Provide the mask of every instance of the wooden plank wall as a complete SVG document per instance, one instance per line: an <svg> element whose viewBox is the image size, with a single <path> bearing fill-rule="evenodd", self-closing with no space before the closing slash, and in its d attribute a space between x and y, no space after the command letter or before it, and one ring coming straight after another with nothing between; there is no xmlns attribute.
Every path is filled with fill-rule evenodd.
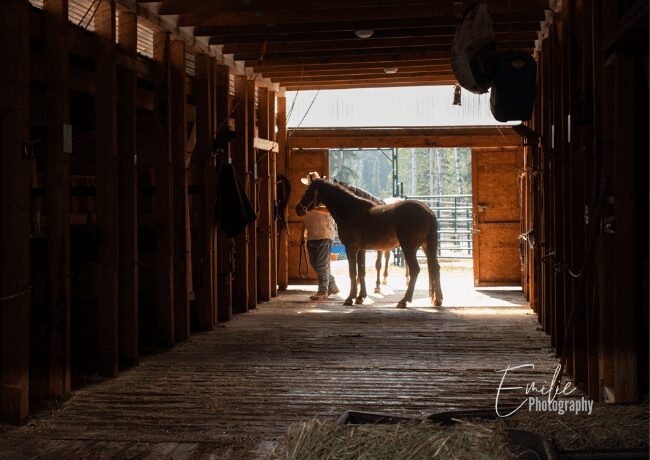
<svg viewBox="0 0 650 460"><path fill-rule="evenodd" d="M29 4L23 0L4 1L0 19L0 52L3 57L0 61L0 108L3 113L0 123L0 255L2 262L0 266L0 421L11 423L23 423L29 412L29 333L30 279L29 164L24 155L25 142L29 139L29 60L24 57L29 55Z"/></svg>
<svg viewBox="0 0 650 460"><path fill-rule="evenodd" d="M528 139L524 184L528 224L532 237L527 251L528 294L544 329L549 333L567 372L592 398L618 402L634 402L648 393L648 282L647 231L648 209L647 177L648 121L647 46L639 44L638 36L647 36L648 2L604 2L599 6L580 0L562 3L562 8L554 13L547 37L542 41L538 62L537 102L531 127L540 137L539 143L534 135Z"/></svg>
<svg viewBox="0 0 650 460"><path fill-rule="evenodd" d="M139 16L114 0L100 2L94 19L96 36L91 40L67 21L67 0L44 0L42 11L29 7L28 0L8 0L0 12L2 63L0 106L4 114L1 125L0 187L0 257L0 421L22 424L29 415L29 398L68 398L77 380L96 373L110 378L126 367L136 365L142 352L171 347L195 331L211 330L235 311L246 311L277 293L273 201L275 197L275 154L261 149L274 144L276 128L275 103L278 87L261 78L247 78L243 69L222 62L180 39L177 35L147 21L153 32L153 60L137 55ZM218 169L232 158L252 200L259 199L257 208L264 225L251 224L241 246L244 263L236 265L246 276L241 286L232 285L230 244L217 222ZM30 136L42 136L44 162L33 159ZM196 56L194 75L188 75L185 64L186 50ZM238 94L230 95L230 79L236 74ZM258 267L265 280L258 285L255 271L246 267ZM30 82L45 90L29 94ZM78 62L91 62L96 69L89 71ZM72 246L71 232L81 236ZM257 90L263 95L261 102L254 99ZM233 129L237 141L230 146ZM139 270L144 259L148 271ZM28 316L36 304L38 314ZM30 47L30 40L44 45ZM91 119L90 127L79 121Z"/></svg>

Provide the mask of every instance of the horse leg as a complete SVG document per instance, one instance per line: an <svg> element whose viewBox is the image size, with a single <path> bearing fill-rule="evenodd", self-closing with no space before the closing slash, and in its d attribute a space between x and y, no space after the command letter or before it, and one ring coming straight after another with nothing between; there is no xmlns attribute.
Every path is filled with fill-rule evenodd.
<svg viewBox="0 0 650 460"><path fill-rule="evenodd" d="M382 259L382 255L381 251L377 251L377 257L375 265L375 267L377 271L376 286L375 285L374 293L381 293L380 286L380 279L381 269Z"/></svg>
<svg viewBox="0 0 650 460"><path fill-rule="evenodd" d="M357 295L357 248L346 247L346 252L348 259L349 270L350 284L350 292L348 298L347 297L343 304L349 306L353 304L353 300Z"/></svg>
<svg viewBox="0 0 650 460"><path fill-rule="evenodd" d="M406 303L412 301L415 284L420 270L417 259L417 252L418 246L406 248L402 247L406 263L409 269L410 277L407 289L403 298L397 303L396 308L406 308Z"/></svg>
<svg viewBox="0 0 650 460"><path fill-rule="evenodd" d="M383 279L382 284L386 285L387 284L388 272L388 268L390 257L391 252L390 251L386 251L384 252L385 262L384 268Z"/></svg>
<svg viewBox="0 0 650 460"><path fill-rule="evenodd" d="M427 244L423 247L426 255L429 275L429 293L433 306L441 306L443 299L440 280L440 266L437 257L437 232L434 226L429 235Z"/></svg>
<svg viewBox="0 0 650 460"><path fill-rule="evenodd" d="M410 274L409 267L407 263L405 263L405 274L406 282L408 283L410 279ZM403 256L404 258L404 255ZM405 261L405 258L404 259Z"/></svg>
<svg viewBox="0 0 650 460"><path fill-rule="evenodd" d="M359 293L355 300L355 304L362 304L367 295L365 280L365 273L366 275L365 266L365 260L366 250L360 250L358 256L358 272L357 276L359 281L360 287Z"/></svg>

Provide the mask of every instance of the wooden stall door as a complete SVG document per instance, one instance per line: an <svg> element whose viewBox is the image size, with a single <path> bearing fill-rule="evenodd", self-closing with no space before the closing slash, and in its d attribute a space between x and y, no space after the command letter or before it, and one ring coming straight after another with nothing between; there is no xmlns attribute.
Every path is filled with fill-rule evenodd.
<svg viewBox="0 0 650 460"><path fill-rule="evenodd" d="M303 218L298 216L295 211L296 205L306 190L307 186L301 183L300 179L312 171L316 171L322 176L329 176L329 149L300 149L290 151L287 176L291 184L291 194L288 206L288 273L290 283L315 283L317 279L314 271L309 265L309 272L306 278L301 278L299 273L300 243L302 224ZM302 270L304 274L308 264L308 260L303 260Z"/></svg>
<svg viewBox="0 0 650 460"><path fill-rule="evenodd" d="M520 285L521 281L521 265L519 252L520 206L518 176L523 165L523 151L519 148L475 148L472 152L472 166L473 202L474 286Z"/></svg>

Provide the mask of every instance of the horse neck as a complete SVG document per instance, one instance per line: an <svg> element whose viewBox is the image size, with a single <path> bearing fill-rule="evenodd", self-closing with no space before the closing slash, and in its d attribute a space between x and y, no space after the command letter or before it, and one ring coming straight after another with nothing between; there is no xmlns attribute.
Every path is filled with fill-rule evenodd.
<svg viewBox="0 0 650 460"><path fill-rule="evenodd" d="M339 224L346 221L349 217L356 214L363 209L368 207L368 203L367 201L357 197L352 193L341 188L333 186L328 186L321 191L321 201L324 203L335 220Z"/></svg>

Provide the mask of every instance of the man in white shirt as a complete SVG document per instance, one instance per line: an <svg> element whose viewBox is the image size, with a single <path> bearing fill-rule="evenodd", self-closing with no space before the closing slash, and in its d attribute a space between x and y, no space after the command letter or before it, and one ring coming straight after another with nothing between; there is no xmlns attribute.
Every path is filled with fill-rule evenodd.
<svg viewBox="0 0 650 460"><path fill-rule="evenodd" d="M330 269L330 258L331 250L336 228L334 220L324 206L319 206L306 213L303 222L304 230L302 235L307 241L307 246L310 263L318 277L318 292L310 297L310 300L318 301L326 299L329 295L339 293L339 290ZM313 179L321 177L315 172L311 172L307 178L300 179L303 183L308 184Z"/></svg>

